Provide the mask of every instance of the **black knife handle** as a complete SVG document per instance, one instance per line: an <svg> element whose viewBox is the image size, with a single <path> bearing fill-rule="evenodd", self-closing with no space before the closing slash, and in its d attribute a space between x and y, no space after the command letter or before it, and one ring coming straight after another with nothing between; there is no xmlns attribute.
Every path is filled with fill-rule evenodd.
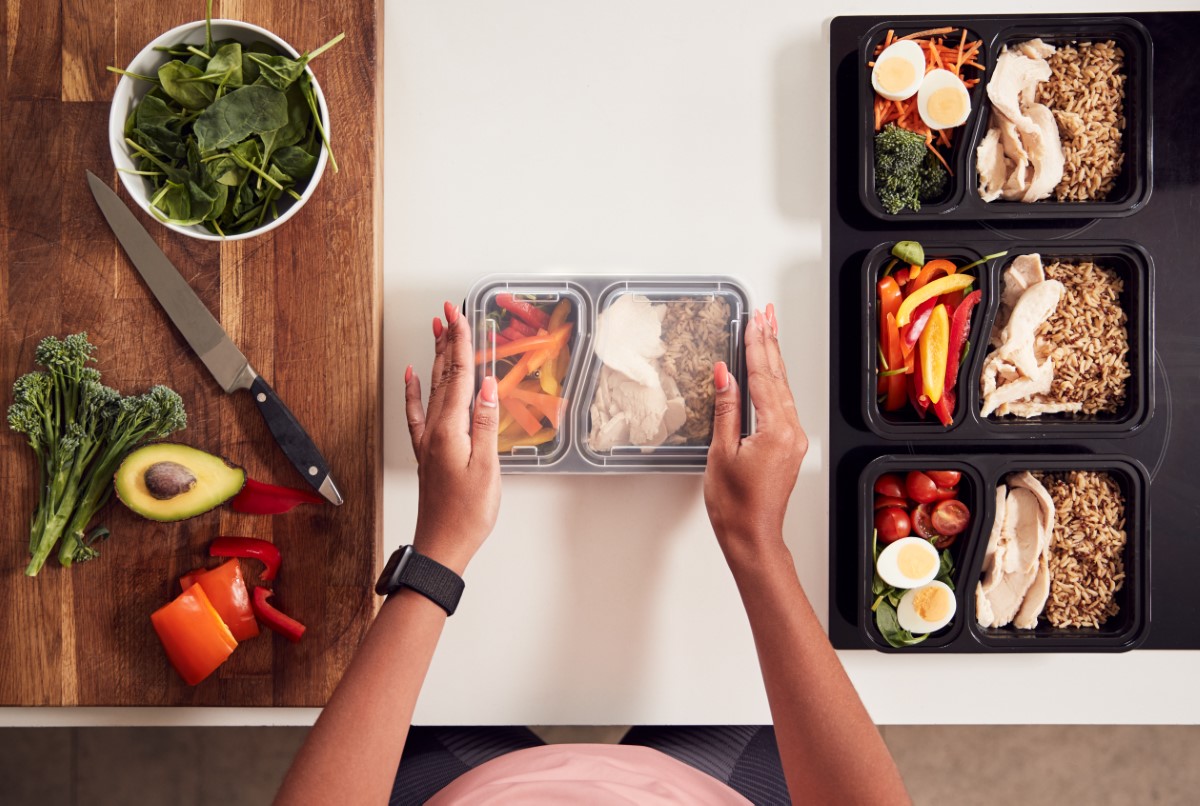
<svg viewBox="0 0 1200 806"><path fill-rule="evenodd" d="M250 391L260 412L279 446L298 472L312 487L320 492L322 485L330 475L328 464L304 428L272 388L261 376L257 376L250 387Z"/></svg>

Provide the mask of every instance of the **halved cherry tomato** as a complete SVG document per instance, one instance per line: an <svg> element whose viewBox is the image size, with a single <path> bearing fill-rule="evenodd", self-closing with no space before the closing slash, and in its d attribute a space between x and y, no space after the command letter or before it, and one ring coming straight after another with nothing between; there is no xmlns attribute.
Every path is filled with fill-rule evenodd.
<svg viewBox="0 0 1200 806"><path fill-rule="evenodd" d="M883 496L876 496L873 509L878 510L890 507L898 507L907 510L908 506L908 499L903 497Z"/></svg>
<svg viewBox="0 0 1200 806"><path fill-rule="evenodd" d="M920 471L910 471L906 477L905 484L908 497L920 503L931 503L937 500L937 485L928 475Z"/></svg>
<svg viewBox="0 0 1200 806"><path fill-rule="evenodd" d="M938 536L937 531L932 527L930 506L925 503L920 504L911 511L909 516L912 526L913 533L925 539L930 540Z"/></svg>
<svg viewBox="0 0 1200 806"><path fill-rule="evenodd" d="M874 485L874 492L877 494L897 498L903 498L906 494L904 484L900 476L897 474L888 473L880 476L876 481Z"/></svg>
<svg viewBox="0 0 1200 806"><path fill-rule="evenodd" d="M930 470L925 472L934 482L938 487L955 487L959 482L962 475L960 471L946 470Z"/></svg>
<svg viewBox="0 0 1200 806"><path fill-rule="evenodd" d="M885 543L890 543L911 534L911 528L909 516L902 508L892 507L887 507L876 512L874 522L880 540Z"/></svg>
<svg viewBox="0 0 1200 806"><path fill-rule="evenodd" d="M956 487L946 487L938 486L936 489L936 501L943 501L957 498L958 492Z"/></svg>
<svg viewBox="0 0 1200 806"><path fill-rule="evenodd" d="M934 538L932 538L932 545L938 550L942 550L950 547L957 540L957 535L948 535L936 534Z"/></svg>
<svg viewBox="0 0 1200 806"><path fill-rule="evenodd" d="M957 500L945 500L937 504L933 509L931 517L931 523L936 532L942 535L951 536L959 534L967 528L970 518L970 513L965 504Z"/></svg>

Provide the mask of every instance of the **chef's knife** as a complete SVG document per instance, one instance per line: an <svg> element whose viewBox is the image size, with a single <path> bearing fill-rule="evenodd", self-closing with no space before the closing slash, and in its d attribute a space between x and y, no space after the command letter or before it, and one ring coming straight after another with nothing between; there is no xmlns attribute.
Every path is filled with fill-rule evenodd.
<svg viewBox="0 0 1200 806"><path fill-rule="evenodd" d="M328 464L299 422L264 379L258 375L199 298L117 194L89 170L88 183L101 211L130 259L171 320L225 392L248 390L252 395L271 432L285 454L304 479L326 499L337 506L344 502L329 472Z"/></svg>

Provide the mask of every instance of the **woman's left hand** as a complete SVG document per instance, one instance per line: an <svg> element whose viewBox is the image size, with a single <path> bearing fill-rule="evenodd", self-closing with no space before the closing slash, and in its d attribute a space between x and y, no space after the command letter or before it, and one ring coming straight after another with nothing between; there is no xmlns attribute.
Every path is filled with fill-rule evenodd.
<svg viewBox="0 0 1200 806"><path fill-rule="evenodd" d="M469 325L461 312L447 301L445 308L446 325L436 316L433 321L435 352L428 406L422 407L421 383L410 365L405 374L405 402L410 435L418 463L419 505L414 549L461 574L494 526L501 498L497 447L498 403L495 377L485 378L476 397L473 417L470 408L475 375L474 353Z"/></svg>

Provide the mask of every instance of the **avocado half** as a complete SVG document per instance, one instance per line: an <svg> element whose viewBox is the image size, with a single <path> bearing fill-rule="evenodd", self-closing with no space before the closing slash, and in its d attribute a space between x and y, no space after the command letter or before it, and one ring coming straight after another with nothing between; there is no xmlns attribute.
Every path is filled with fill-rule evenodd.
<svg viewBox="0 0 1200 806"><path fill-rule="evenodd" d="M182 520L202 514L226 502L241 490L246 480L245 471L222 457L181 444L164 442L143 446L129 454L116 471L114 483L118 498L130 509L148 519L163 522Z"/></svg>

